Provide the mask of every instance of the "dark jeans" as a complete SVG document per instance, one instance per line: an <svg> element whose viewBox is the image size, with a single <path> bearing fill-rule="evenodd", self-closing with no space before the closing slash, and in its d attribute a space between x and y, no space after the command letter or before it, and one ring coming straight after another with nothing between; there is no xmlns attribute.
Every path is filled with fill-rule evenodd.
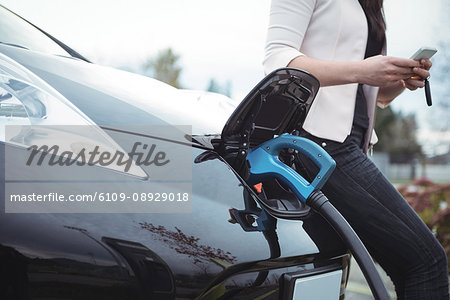
<svg viewBox="0 0 450 300"><path fill-rule="evenodd" d="M363 242L374 259L383 267L394 283L398 299L449 299L447 265L447 258L443 248L427 227L399 193L383 175L361 149L363 131L354 127L350 136L342 143L321 139L304 132L299 135L309 138L320 145L336 160L336 169L322 190L332 203L348 221ZM317 171L317 167L304 156L300 156L302 168L298 171L307 177L312 178Z"/></svg>

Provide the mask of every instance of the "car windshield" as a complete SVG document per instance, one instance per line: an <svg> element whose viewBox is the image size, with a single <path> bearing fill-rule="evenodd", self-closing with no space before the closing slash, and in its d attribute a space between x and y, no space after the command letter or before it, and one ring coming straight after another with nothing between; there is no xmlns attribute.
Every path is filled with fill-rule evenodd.
<svg viewBox="0 0 450 300"><path fill-rule="evenodd" d="M70 56L67 52L41 31L26 21L0 5L0 43L30 49L30 50L59 55Z"/></svg>

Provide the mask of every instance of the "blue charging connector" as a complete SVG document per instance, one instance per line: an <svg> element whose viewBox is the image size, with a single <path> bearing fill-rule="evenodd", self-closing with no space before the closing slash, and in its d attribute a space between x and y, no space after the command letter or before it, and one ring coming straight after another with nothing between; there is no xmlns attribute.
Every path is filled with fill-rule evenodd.
<svg viewBox="0 0 450 300"><path fill-rule="evenodd" d="M288 186L300 201L310 206L325 218L340 236L351 251L359 265L368 282L374 296L376 300L391 300L389 294L366 248L357 235L345 219L334 207L320 190L326 182L335 169L336 163L328 153L318 145L307 139L300 137L287 134L283 134L260 145L250 150L246 158L249 164L249 175L248 182L252 185L271 178L276 178ZM279 160L280 151L286 148L294 149L304 154L312 160L320 169L318 173L311 183L291 168ZM258 230L265 230L268 224L273 224L270 216L263 210L262 218L258 224Z"/></svg>
<svg viewBox="0 0 450 300"><path fill-rule="evenodd" d="M250 150L246 158L250 166L249 169L250 175L248 181L252 185L271 178L276 178L288 185L292 191L302 203L305 203L311 193L321 189L334 170L336 165L333 159L325 150L315 143L305 138L288 134L283 134L262 144ZM304 154L312 160L320 169L318 173L311 183L295 171L280 161L278 157L282 149L287 148L294 149Z"/></svg>

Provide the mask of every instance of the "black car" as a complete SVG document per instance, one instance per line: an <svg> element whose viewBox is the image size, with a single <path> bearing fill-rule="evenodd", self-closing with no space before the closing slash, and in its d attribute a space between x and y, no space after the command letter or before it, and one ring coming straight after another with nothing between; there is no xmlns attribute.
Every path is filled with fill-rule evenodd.
<svg viewBox="0 0 450 300"><path fill-rule="evenodd" d="M336 299L343 298L348 275L350 255L340 239L323 218L298 201L284 184L274 179L263 183L263 188L246 183L245 155L249 149L281 133L294 130L300 126L305 114L303 103L313 99L318 87L310 76L286 70L262 81L236 109L228 98L216 94L176 89L150 78L93 64L69 47L0 5L0 122L2 129L0 144L1 169L0 256L0 299ZM71 170L44 174L43 168L31 168L22 162L29 152L28 145L48 137L48 130L66 131L65 126L89 126L108 148L126 149L127 141L137 139L143 143L167 146L172 161L170 171L160 171L164 182L156 182L153 166L142 165L120 170L107 166L77 170L75 180ZM167 182L179 184L174 189L182 193L185 187L189 198L180 205L150 212L105 206L98 210L89 204L66 211L56 211L48 206L33 206L26 212L11 206L11 193L52 193L48 188L87 195L96 188L107 186L109 194L102 197L141 197L141 191L151 192L159 184L164 187ZM72 138L68 147L75 147L78 140L87 137L82 133L69 130ZM31 129L14 133L4 129L14 123ZM265 224L261 218L264 212L270 216ZM187 130L176 125L191 125ZM57 126L47 130L45 125Z"/></svg>

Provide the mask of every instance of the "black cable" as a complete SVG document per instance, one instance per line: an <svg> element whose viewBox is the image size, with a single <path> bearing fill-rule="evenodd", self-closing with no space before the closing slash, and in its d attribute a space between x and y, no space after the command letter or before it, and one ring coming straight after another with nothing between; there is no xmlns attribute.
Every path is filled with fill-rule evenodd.
<svg viewBox="0 0 450 300"><path fill-rule="evenodd" d="M306 203L324 217L327 221L340 236L355 258L365 277L376 300L391 300L386 288L378 272L372 259L367 250L353 229L335 207L331 204L323 193L319 191L315 191L310 195L306 201Z"/></svg>
<svg viewBox="0 0 450 300"><path fill-rule="evenodd" d="M431 90L430 87L429 80L427 79L426 78L424 82L425 84L425 91L426 101L428 106L432 106Z"/></svg>

